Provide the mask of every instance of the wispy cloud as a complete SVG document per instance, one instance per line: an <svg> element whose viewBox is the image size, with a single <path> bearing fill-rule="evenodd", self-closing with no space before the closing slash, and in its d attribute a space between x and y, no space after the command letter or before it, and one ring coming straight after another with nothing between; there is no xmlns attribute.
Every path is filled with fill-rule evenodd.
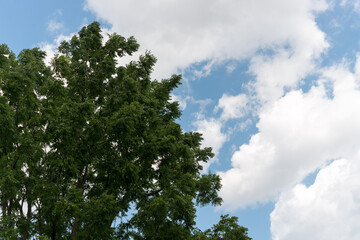
<svg viewBox="0 0 360 240"><path fill-rule="evenodd" d="M59 9L53 13L51 18L48 22L47 25L47 30L53 33L58 33L65 29L64 23L58 20L58 19L62 17L62 11Z"/></svg>
<svg viewBox="0 0 360 240"><path fill-rule="evenodd" d="M48 22L47 29L51 32L56 32L60 30L64 29L64 24L62 22L58 22L55 20L51 20Z"/></svg>

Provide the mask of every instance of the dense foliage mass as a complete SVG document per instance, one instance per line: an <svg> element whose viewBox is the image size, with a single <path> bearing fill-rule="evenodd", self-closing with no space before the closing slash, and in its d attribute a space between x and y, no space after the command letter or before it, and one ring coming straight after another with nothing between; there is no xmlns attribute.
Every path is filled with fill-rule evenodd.
<svg viewBox="0 0 360 240"><path fill-rule="evenodd" d="M219 177L213 173L201 174L201 162L205 162L213 155L210 148L200 148L201 134L194 132L185 133L175 121L181 115L177 103L170 100L170 92L179 85L181 77L177 75L162 81L150 81L150 75L156 60L149 52L125 66L118 66L116 59L136 51L139 46L133 37L127 39L112 33L104 43L99 24L94 22L83 29L69 41L60 45L50 68L44 64L45 53L37 49L23 50L17 57L4 45L0 45L0 202L1 206L0 239L113 239L220 239L249 239L246 235L246 229L236 224L237 219L226 216L212 229L203 233L195 229L196 205L220 205L221 199L217 193L221 186Z"/></svg>

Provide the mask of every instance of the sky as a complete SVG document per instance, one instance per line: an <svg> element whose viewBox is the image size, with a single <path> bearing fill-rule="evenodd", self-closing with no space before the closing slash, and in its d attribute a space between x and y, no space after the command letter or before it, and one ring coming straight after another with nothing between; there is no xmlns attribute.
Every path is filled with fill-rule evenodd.
<svg viewBox="0 0 360 240"><path fill-rule="evenodd" d="M95 20L101 22L104 33L115 32L126 37L134 36L141 46L138 54L119 60L122 65L149 49L158 59L153 74L153 80L167 78L176 73L183 75L182 85L173 92L172 99L180 103L183 115L178 121L185 131L197 131L203 134L203 146L211 146L216 155L204 168L221 176L223 186L220 194L224 201L221 207L204 207L198 209L197 226L203 230L218 222L221 213L239 217L239 223L249 228L249 236L256 240L293 240L304 239L323 240L360 239L360 20L360 0L253 0L249 1L229 0L111 0L18 0L10 1L0 0L0 43L6 43L15 54L26 48L39 47L47 52L49 61L60 41L68 39L85 25Z"/></svg>

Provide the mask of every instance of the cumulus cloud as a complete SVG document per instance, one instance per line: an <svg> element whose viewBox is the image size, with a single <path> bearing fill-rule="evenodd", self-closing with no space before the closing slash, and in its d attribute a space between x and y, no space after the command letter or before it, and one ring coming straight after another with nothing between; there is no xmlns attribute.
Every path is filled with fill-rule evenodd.
<svg viewBox="0 0 360 240"><path fill-rule="evenodd" d="M360 158L357 156L351 159L340 159L335 161L328 166L324 168L319 172L313 185L307 187L302 184L298 184L290 190L282 193L271 215L271 229L273 240L291 240L316 239L339 240L360 239L360 178L358 177L360 172Z"/></svg>
<svg viewBox="0 0 360 240"><path fill-rule="evenodd" d="M255 75L256 79L253 85L257 98L260 102L262 104L274 101L281 97L284 93L284 88L292 89L296 89L299 85L300 80L304 78L308 75L317 71L318 67L318 61L321 54L327 49L328 45L325 39L324 33L317 31L315 25L313 31L305 31L305 29L298 29L305 35L311 35L312 38L303 38L302 41L298 39L290 49L283 48L279 48L274 55L261 54L253 57L249 67L249 72Z"/></svg>
<svg viewBox="0 0 360 240"><path fill-rule="evenodd" d="M124 0L120 1L108 0L87 0L86 8L93 12L100 18L112 24L112 30L127 36L134 35L139 41L143 49L151 49L159 60L154 73L157 78L168 77L173 73L186 68L192 64L207 61L221 62L228 59L239 60L252 57L260 49L270 49L277 55L278 49L291 48L295 59L301 59L311 69L306 61L311 61L311 56L316 56L326 48L326 43L324 36L315 23L315 13L325 11L328 7L326 0L297 0L293 1L283 0L268 1L264 0L243 1L231 0L220 1L162 0L151 1L143 0ZM254 74L258 75L257 66L253 66ZM293 76L299 76L300 69ZM288 81L286 78L281 81Z"/></svg>
<svg viewBox="0 0 360 240"><path fill-rule="evenodd" d="M306 93L299 90L293 90L280 99L263 107L259 116L260 120L257 125L259 132L251 137L250 142L241 146L232 156L232 169L225 172L220 172L222 179L223 187L220 193L224 200L225 208L234 209L257 203L276 199L279 193L302 181L308 174L324 166L332 159L352 157L354 153L360 148L360 124L360 100L358 62L354 72L349 71L346 62L324 70L322 75L317 84Z"/></svg>

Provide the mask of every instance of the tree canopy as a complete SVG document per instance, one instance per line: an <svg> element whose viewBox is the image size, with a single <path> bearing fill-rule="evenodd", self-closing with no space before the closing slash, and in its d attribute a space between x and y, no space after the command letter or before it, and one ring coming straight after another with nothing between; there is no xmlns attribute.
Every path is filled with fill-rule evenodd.
<svg viewBox="0 0 360 240"><path fill-rule="evenodd" d="M157 59L148 51L137 61L132 61L125 66L119 66L116 59L136 52L139 46L133 37L125 38L117 34L111 34L104 40L99 23L95 22L83 28L69 40L61 43L50 67L44 63L45 53L37 48L24 50L17 56L4 44L0 46L0 202L1 206L0 239L155 239L216 239L248 239L246 229L237 225L237 219L223 216L218 225L203 233L195 229L196 205L221 205L221 198L217 195L221 185L219 176L211 173L201 174L202 164L213 156L210 148L201 148L201 134L194 132L184 132L176 121L181 115L178 103L171 100L170 92L180 84L181 76L175 75L161 81L152 81L150 76Z"/></svg>

